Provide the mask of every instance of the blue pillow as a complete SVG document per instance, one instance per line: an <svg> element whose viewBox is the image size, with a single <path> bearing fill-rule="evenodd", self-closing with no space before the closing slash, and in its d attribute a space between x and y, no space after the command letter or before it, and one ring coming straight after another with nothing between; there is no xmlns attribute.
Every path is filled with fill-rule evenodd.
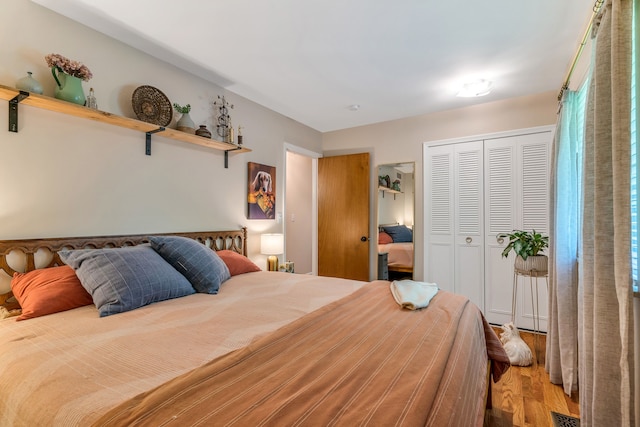
<svg viewBox="0 0 640 427"><path fill-rule="evenodd" d="M130 247L98 249L66 250L59 251L60 259L74 269L82 285L91 295L101 317L132 310L156 302L188 295L196 293L188 280L170 265L148 245L139 245Z"/></svg>
<svg viewBox="0 0 640 427"><path fill-rule="evenodd" d="M231 277L228 268L222 259L211 249L199 242L189 238L178 236L150 236L149 240L152 248L188 280L198 293L217 294L221 284Z"/></svg>
<svg viewBox="0 0 640 427"><path fill-rule="evenodd" d="M385 232L389 234L392 238L394 243L411 242L413 241L412 230L403 225L398 225L396 226L384 226L383 228Z"/></svg>

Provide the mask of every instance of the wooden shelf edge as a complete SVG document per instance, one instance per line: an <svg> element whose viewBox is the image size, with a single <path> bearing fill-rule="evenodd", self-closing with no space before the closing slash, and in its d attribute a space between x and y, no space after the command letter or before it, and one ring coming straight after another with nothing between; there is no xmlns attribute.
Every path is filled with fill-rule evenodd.
<svg viewBox="0 0 640 427"><path fill-rule="evenodd" d="M392 189L388 187L383 186L379 186L378 189L382 191L394 194L403 194L402 192L395 190Z"/></svg>
<svg viewBox="0 0 640 427"><path fill-rule="evenodd" d="M234 144L224 142L209 138L202 137L194 134L190 134L170 128L165 128L165 130L156 134L159 136L164 136L173 139L175 139L190 143L224 151L230 151L238 153L251 152L252 150L244 147L240 147Z"/></svg>
<svg viewBox="0 0 640 427"><path fill-rule="evenodd" d="M145 133L157 130L160 126L135 119L116 115L108 112L92 109L79 105L38 94L30 93L28 97L22 100L21 103L27 105L47 110L61 113L77 117L96 121ZM251 152L251 149L192 134L188 134L171 128L165 128L165 130L153 134L155 135L183 142L202 146L222 151L233 153L244 153ZM21 92L17 89L0 85L0 99L9 101Z"/></svg>
<svg viewBox="0 0 640 427"><path fill-rule="evenodd" d="M0 85L0 96L5 100L10 100L14 97L19 93L19 90L2 85Z"/></svg>

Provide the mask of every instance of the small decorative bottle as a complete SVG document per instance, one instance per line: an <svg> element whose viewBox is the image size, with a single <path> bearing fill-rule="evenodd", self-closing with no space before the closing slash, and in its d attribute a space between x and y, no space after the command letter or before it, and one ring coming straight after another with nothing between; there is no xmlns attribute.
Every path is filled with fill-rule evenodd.
<svg viewBox="0 0 640 427"><path fill-rule="evenodd" d="M234 129L230 119L229 118L229 122L228 127L229 125L228 134L228 142L232 144L234 144L234 139L235 141L234 134Z"/></svg>
<svg viewBox="0 0 640 427"><path fill-rule="evenodd" d="M98 109L97 101L94 93L94 89L90 88L89 94L87 97L86 102L86 106L89 108L94 109Z"/></svg>
<svg viewBox="0 0 640 427"><path fill-rule="evenodd" d="M242 146L243 142L243 136L241 132L242 126L238 126L238 135L237 133L238 146Z"/></svg>

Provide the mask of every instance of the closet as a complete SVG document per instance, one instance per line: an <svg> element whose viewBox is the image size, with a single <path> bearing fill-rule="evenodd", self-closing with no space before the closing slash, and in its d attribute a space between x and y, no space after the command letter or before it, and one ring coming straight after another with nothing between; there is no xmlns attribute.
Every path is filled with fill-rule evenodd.
<svg viewBox="0 0 640 427"><path fill-rule="evenodd" d="M517 229L534 230L548 234L548 202L550 149L553 136L553 127L543 127L481 136L477 138L461 139L431 142L424 145L425 185L425 280L436 283L443 289L468 296L472 302L479 306L490 323L502 324L511 321L514 254L504 259L501 253L507 242L498 235ZM533 287L528 279L519 278L515 324L520 328L533 329L533 303L537 298L540 316L540 330L546 330L547 308L547 283L544 278L533 279Z"/></svg>

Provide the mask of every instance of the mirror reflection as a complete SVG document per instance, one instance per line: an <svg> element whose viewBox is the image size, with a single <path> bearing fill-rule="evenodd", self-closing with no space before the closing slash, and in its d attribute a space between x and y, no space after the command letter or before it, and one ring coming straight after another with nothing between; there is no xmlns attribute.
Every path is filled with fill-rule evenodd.
<svg viewBox="0 0 640 427"><path fill-rule="evenodd" d="M414 213L414 178L415 162L386 164L378 166L378 278L385 280L413 279L414 253L413 233Z"/></svg>

